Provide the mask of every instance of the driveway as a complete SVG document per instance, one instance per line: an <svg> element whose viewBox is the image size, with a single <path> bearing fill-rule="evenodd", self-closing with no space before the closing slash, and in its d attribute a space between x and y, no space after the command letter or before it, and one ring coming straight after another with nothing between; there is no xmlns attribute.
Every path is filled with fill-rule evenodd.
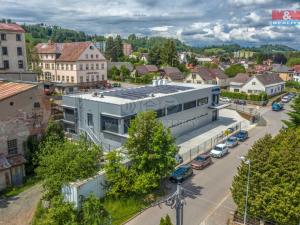
<svg viewBox="0 0 300 225"><path fill-rule="evenodd" d="M282 126L281 120L287 119L286 111L274 112L269 108L264 109L263 115L267 122L267 126L263 127L256 127L249 131L250 138L235 148L232 149L228 155L221 159L215 159L213 164L204 170L194 172L194 176L184 182L183 187L187 196L185 199L184 214L184 225L226 225L227 220L230 212L235 210L235 205L231 199L230 188L233 177L237 173L237 168L240 163L240 157L246 154L249 149L256 141L267 133L274 135L278 133ZM175 209L171 209L163 204L150 208L126 224L131 225L155 225L159 224L160 218L169 214L174 225L175 223Z"/></svg>
<svg viewBox="0 0 300 225"><path fill-rule="evenodd" d="M28 225L30 224L35 211L37 205L42 196L42 188L40 184L38 184L23 192L16 196L5 199L0 197L0 225Z"/></svg>

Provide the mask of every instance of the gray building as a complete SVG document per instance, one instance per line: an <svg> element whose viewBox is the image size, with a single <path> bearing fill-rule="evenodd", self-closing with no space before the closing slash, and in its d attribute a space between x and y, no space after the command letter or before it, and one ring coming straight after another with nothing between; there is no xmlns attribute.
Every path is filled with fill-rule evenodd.
<svg viewBox="0 0 300 225"><path fill-rule="evenodd" d="M105 150L108 150L119 147L123 144L128 136L128 128L131 120L140 112L152 110L156 111L158 119L161 120L165 127L170 128L172 134L176 137L200 127L218 119L218 108L220 88L216 85L205 85L181 83L168 83L164 80L154 80L152 85L137 87L126 89L116 89L107 91L90 93L74 94L63 96L64 120L65 130L76 138L80 133L84 133L95 143L102 146Z"/></svg>

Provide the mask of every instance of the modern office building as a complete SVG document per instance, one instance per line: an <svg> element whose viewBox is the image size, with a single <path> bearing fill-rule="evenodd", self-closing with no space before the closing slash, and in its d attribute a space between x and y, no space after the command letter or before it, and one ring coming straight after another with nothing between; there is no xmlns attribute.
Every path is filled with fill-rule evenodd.
<svg viewBox="0 0 300 225"><path fill-rule="evenodd" d="M16 24L0 23L0 73L22 73L26 71L27 67L26 57L25 36L25 31L20 25Z"/></svg>
<svg viewBox="0 0 300 225"><path fill-rule="evenodd" d="M176 137L200 127L218 119L218 107L220 88L216 85L205 85L181 83L169 83L165 80L154 80L152 85L123 89L118 89L99 92L67 95L63 96L64 120L65 130L76 137L81 133L86 133L89 138L95 143L103 146L104 149L108 150L119 147L123 144L128 136L128 128L131 120L140 112L152 110L156 111L157 117L161 120L165 127L170 128L172 134Z"/></svg>

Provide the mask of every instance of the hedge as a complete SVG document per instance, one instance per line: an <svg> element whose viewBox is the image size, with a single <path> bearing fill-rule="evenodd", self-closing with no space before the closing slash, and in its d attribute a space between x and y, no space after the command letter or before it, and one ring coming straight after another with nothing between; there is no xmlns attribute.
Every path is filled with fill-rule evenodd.
<svg viewBox="0 0 300 225"><path fill-rule="evenodd" d="M233 99L249 100L254 101L264 101L268 99L268 97L266 93L261 93L257 95L252 94L250 95L249 95L245 93L234 92L222 91L221 94L222 97L227 97Z"/></svg>

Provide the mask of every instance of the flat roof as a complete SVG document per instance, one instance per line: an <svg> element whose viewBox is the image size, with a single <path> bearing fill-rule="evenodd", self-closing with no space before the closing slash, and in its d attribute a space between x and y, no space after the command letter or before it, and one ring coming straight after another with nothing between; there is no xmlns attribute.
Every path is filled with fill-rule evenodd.
<svg viewBox="0 0 300 225"><path fill-rule="evenodd" d="M125 88L121 88L104 91L93 91L97 93L97 95L93 95L93 93L82 93L66 95L69 97L79 98L96 101L109 103L116 104L123 104L135 102L142 100L151 99L157 97L169 96L174 94L188 92L195 90L210 88L215 87L218 85L200 84L181 83L171 82L173 83L168 83L164 85L156 85L158 86L148 85L139 87ZM103 95L103 97L99 96Z"/></svg>
<svg viewBox="0 0 300 225"><path fill-rule="evenodd" d="M0 101L1 101L7 98L14 96L18 94L26 91L32 88L38 86L36 85L25 83L7 82L0 81Z"/></svg>

